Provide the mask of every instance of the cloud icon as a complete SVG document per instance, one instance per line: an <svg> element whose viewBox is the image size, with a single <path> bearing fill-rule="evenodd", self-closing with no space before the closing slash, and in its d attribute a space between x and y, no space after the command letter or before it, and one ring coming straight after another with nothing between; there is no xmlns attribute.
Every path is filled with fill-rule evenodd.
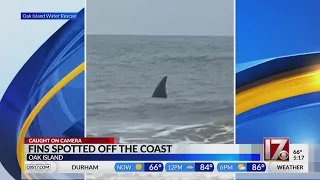
<svg viewBox="0 0 320 180"><path fill-rule="evenodd" d="M246 166L245 168L244 164L238 164L238 170L242 170L240 171L246 170Z"/></svg>
<svg viewBox="0 0 320 180"><path fill-rule="evenodd" d="M190 169L192 169L195 168L191 165L189 165L185 168Z"/></svg>

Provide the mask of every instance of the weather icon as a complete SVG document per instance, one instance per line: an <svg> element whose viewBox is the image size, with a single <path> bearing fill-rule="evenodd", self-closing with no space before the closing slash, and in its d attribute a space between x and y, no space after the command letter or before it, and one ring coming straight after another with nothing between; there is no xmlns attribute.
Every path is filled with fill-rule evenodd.
<svg viewBox="0 0 320 180"><path fill-rule="evenodd" d="M193 169L195 167L192 165L188 165L185 167L189 170Z"/></svg>
<svg viewBox="0 0 320 180"><path fill-rule="evenodd" d="M238 164L238 170L242 171L246 170L246 166L245 168L244 164Z"/></svg>
<svg viewBox="0 0 320 180"><path fill-rule="evenodd" d="M143 166L141 165L143 164L136 164L135 168L137 171L141 171Z"/></svg>

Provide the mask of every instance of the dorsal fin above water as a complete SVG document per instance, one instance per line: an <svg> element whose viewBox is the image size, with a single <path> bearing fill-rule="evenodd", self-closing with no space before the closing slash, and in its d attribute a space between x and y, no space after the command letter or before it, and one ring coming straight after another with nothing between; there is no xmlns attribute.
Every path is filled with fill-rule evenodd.
<svg viewBox="0 0 320 180"><path fill-rule="evenodd" d="M167 98L167 93L166 86L167 80L167 76L165 76L160 82L156 88L152 96L152 97L159 98Z"/></svg>

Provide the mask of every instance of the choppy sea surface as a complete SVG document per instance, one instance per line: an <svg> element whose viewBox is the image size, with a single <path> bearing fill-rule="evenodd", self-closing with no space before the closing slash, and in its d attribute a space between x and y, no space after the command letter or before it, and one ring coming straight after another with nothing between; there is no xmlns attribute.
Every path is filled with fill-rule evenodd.
<svg viewBox="0 0 320 180"><path fill-rule="evenodd" d="M87 35L87 46L87 136L111 136L120 138L120 143L169 143L173 144L190 143L210 144L215 143L233 143L233 113L233 95L234 91L233 84L233 37L202 37L180 36L122 36L100 35ZM167 173L159 175L145 174L106 175L100 174L87 176L92 179L140 179L193 179L223 179L233 177L229 175L225 177L209 174L198 174L180 175ZM153 92L160 81L164 76L168 76L167 83L168 98L151 98Z"/></svg>

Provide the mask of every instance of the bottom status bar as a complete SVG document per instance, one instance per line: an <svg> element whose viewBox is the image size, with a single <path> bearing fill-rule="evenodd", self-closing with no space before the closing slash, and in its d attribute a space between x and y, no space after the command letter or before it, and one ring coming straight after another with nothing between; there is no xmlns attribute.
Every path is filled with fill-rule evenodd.
<svg viewBox="0 0 320 180"><path fill-rule="evenodd" d="M284 173L309 173L307 162L296 163L280 162L114 162L92 161L48 161L46 162L42 161L34 162L26 161L25 164L23 173L115 173L138 172L196 172L213 173L211 172L220 173Z"/></svg>

